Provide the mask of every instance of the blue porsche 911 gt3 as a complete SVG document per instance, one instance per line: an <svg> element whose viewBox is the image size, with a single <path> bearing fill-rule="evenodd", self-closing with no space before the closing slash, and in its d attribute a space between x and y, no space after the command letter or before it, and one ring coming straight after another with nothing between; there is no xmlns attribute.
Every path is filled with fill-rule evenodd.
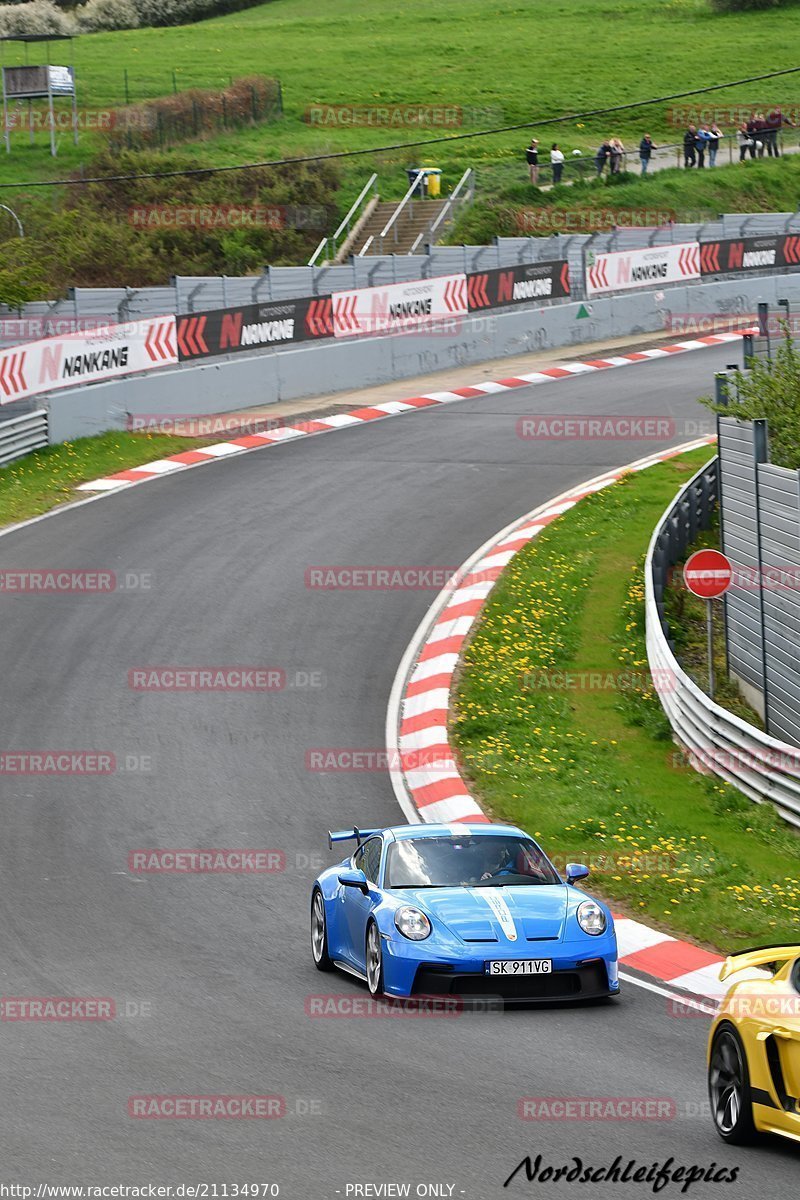
<svg viewBox="0 0 800 1200"><path fill-rule="evenodd" d="M407 997L414 995L498 996L508 1001L564 1000L613 996L619 993L616 938L612 914L605 905L572 886L589 873L584 865L568 864L564 881L537 843L517 827L491 824L411 825L382 829L352 830L329 833L329 843L352 840L358 845L351 857L324 871L314 883L311 901L311 937L314 962L321 972L337 967L367 982L371 994Z"/></svg>

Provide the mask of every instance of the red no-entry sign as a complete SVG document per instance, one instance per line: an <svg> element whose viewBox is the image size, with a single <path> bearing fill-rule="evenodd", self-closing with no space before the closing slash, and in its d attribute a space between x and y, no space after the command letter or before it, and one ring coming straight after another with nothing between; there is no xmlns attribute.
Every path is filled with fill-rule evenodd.
<svg viewBox="0 0 800 1200"><path fill-rule="evenodd" d="M701 598L708 600L722 596L732 584L733 570L730 560L721 552L709 549L695 552L685 563L683 573L685 584L692 593Z"/></svg>

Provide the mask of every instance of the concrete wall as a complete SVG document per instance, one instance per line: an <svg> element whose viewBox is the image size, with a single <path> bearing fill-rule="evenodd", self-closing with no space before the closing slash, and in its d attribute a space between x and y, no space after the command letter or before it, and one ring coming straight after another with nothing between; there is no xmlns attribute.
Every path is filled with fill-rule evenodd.
<svg viewBox="0 0 800 1200"><path fill-rule="evenodd" d="M793 307L800 304L800 275L783 275L697 284L594 300L499 312L460 319L451 331L380 338L327 340L294 348L236 355L121 380L61 391L41 400L49 410L51 443L125 427L130 415L207 415L288 400L322 396L533 351L562 348L615 337L645 335L671 329L678 341L699 335L674 320L686 314L753 314L759 300L775 305L779 298L788 298ZM578 319L581 308L589 315Z"/></svg>

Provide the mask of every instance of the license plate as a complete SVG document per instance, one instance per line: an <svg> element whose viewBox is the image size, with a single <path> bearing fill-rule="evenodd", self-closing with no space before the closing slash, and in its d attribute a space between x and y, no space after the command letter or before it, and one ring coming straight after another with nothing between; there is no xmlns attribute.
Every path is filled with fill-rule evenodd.
<svg viewBox="0 0 800 1200"><path fill-rule="evenodd" d="M498 960L486 962L486 973L490 975L534 975L552 973L552 960L546 959L536 960Z"/></svg>

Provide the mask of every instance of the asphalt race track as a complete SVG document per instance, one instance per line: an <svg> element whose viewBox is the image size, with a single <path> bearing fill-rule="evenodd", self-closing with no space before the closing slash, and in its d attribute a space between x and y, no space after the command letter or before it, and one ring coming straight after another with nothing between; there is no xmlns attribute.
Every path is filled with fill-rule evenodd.
<svg viewBox="0 0 800 1200"><path fill-rule="evenodd" d="M2 1022L4 1177L23 1184L278 1183L281 1196L317 1200L361 1194L346 1185L437 1184L443 1196L650 1196L650 1184L527 1183L522 1171L505 1191L502 1183L527 1153L557 1167L575 1156L598 1168L620 1153L644 1166L673 1157L677 1164L739 1166L737 1182L692 1185L690 1196L773 1197L797 1193L798 1156L787 1142L736 1152L719 1141L705 1108L705 1018L673 1018L665 997L628 985L619 1004L440 1017L311 1018L306 998L325 992L365 998L358 982L314 971L308 937L309 884L328 856L327 828L402 821L385 773L317 774L305 769L306 750L316 747L382 748L386 705L397 664L434 591L319 591L304 585L307 567L332 564L457 566L496 530L566 488L612 467L697 436L697 422L711 418L693 399L733 355L724 347L463 402L300 441L139 486L0 537L0 568L94 568L135 575L145 586L108 595L0 596L2 749L110 750L119 768L106 778L7 776L0 780L0 985L3 995L113 997L119 1016L110 1022ZM145 875L128 872L129 851L152 847L270 847L286 854L286 870L268 875ZM677 422L670 442L523 441L514 432L518 417L536 413L659 415ZM290 685L274 693L157 694L129 689L128 671L146 665L282 667ZM143 1094L279 1094L287 1114L276 1120L138 1120L128 1117L128 1097ZM520 1097L627 1097L674 1100L673 1120L527 1123L516 1115ZM659 1195L679 1196L681 1184L670 1184Z"/></svg>

